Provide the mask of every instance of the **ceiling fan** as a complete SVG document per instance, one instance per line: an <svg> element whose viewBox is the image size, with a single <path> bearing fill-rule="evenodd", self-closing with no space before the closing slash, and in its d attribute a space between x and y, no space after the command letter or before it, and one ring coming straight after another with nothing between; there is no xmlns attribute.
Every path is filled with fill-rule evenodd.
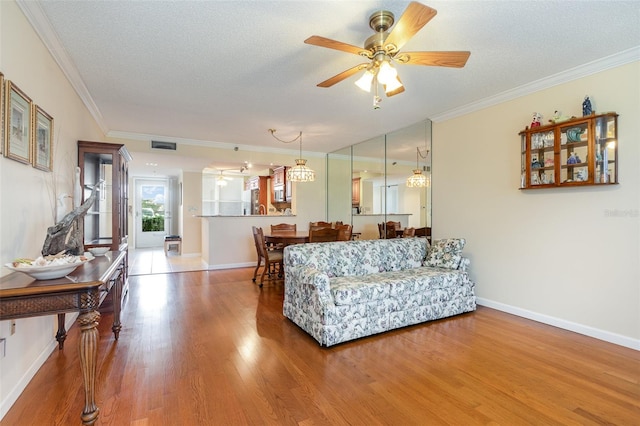
<svg viewBox="0 0 640 426"><path fill-rule="evenodd" d="M469 51L407 52L400 52L401 48L424 26L437 14L436 10L417 2L411 2L394 27L395 16L390 11L382 10L371 15L369 19L369 25L376 33L368 38L364 44L364 48L315 35L303 41L307 44L343 51L365 57L371 61L359 64L336 75L318 84L318 87L329 87L365 69L364 75L355 83L362 89L368 92L374 87L374 108L379 108L378 83L382 85L387 96L391 96L401 93L405 90L393 63L417 65L453 67L458 68L464 67L470 55ZM392 31L388 31L393 26Z"/></svg>

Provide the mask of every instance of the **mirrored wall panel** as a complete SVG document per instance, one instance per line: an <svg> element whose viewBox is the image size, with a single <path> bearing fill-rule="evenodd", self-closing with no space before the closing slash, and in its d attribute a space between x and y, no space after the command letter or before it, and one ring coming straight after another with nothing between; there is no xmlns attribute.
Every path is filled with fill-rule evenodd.
<svg viewBox="0 0 640 426"><path fill-rule="evenodd" d="M354 231L361 239L390 238L394 232L387 235L385 223L394 222L398 237L403 234L399 231L414 227L419 235L431 236L431 120L426 120L408 127L359 143L347 148L328 154L328 220L332 221L350 219Z"/></svg>

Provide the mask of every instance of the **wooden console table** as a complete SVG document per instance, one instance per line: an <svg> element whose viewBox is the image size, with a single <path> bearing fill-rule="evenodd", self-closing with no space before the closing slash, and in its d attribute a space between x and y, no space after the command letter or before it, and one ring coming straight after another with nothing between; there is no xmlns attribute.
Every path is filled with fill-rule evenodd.
<svg viewBox="0 0 640 426"><path fill-rule="evenodd" d="M80 328L79 348L85 395L85 406L81 416L82 424L91 425L98 419L99 409L95 402L98 332L97 328L100 318L98 308L110 290L113 292L114 310L114 323L112 329L117 340L121 326L120 321L121 299L125 278L126 252L112 251L80 266L66 277L52 280L36 280L23 273L15 272L0 278L0 320L6 320L29 317L58 314L58 321L62 320L62 330L64 330L64 319L59 316L67 312L80 312L77 321ZM56 336L61 346L63 340Z"/></svg>

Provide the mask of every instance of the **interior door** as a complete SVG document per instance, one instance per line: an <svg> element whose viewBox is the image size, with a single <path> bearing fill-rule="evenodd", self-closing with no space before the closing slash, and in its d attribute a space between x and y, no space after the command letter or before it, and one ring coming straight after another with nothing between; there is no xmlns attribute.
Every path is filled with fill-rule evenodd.
<svg viewBox="0 0 640 426"><path fill-rule="evenodd" d="M169 183L167 179L148 180L138 179L135 184L136 192L136 209L135 216L136 248L142 248L163 247L164 241L164 237L170 233L170 219L171 221Z"/></svg>

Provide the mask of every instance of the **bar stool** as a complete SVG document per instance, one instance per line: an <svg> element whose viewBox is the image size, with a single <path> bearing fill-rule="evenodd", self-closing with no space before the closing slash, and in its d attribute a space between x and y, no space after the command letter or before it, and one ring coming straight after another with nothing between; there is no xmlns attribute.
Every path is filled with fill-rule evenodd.
<svg viewBox="0 0 640 426"><path fill-rule="evenodd" d="M170 236L165 236L164 241L164 248L165 256L167 256L168 252L171 248L171 246L176 246L177 248L178 254L181 255L181 237L178 235L168 235Z"/></svg>

